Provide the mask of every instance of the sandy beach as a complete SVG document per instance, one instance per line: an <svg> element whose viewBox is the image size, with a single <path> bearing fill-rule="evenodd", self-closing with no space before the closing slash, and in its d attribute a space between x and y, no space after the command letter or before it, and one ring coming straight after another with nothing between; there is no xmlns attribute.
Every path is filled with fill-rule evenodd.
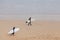
<svg viewBox="0 0 60 40"><path fill-rule="evenodd" d="M0 40L60 40L60 0L0 0ZM27 26L27 23L31 23L32 20L32 25L30 24L32 26L28 26L29 24ZM16 27L17 29L18 27L17 31L18 30L16 33ZM12 29L12 33L10 32ZM12 34L14 35L9 35ZM14 33L15 31L15 35Z"/></svg>
<svg viewBox="0 0 60 40"><path fill-rule="evenodd" d="M32 26L27 26L29 25L25 24L25 21L21 20L0 20L0 40L60 40L60 22L58 21L37 21L39 20L32 22ZM8 35L8 32L13 28L11 27L15 27L13 26L20 28L20 31L16 32L15 35L16 36L12 36Z"/></svg>

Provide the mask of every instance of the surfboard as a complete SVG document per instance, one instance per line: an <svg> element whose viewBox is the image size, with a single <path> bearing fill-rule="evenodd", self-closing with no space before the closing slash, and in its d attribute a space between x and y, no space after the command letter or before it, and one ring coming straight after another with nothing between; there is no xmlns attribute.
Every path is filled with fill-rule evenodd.
<svg viewBox="0 0 60 40"><path fill-rule="evenodd" d="M14 32L16 33L16 32L20 30L19 28L15 28ZM11 30L7 33L10 34L14 33L13 32L13 30Z"/></svg>
<svg viewBox="0 0 60 40"><path fill-rule="evenodd" d="M27 20L27 24L28 22L29 24L30 20ZM35 21L35 19L30 19L32 20L31 21Z"/></svg>
<svg viewBox="0 0 60 40"><path fill-rule="evenodd" d="M37 19L31 19L31 21L35 21Z"/></svg>

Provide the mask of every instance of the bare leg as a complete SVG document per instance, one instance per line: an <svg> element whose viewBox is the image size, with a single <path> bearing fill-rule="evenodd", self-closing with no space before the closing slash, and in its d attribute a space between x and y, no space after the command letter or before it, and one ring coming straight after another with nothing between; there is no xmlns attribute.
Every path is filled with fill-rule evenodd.
<svg viewBox="0 0 60 40"><path fill-rule="evenodd" d="M29 25L31 23L28 23L28 27Z"/></svg>

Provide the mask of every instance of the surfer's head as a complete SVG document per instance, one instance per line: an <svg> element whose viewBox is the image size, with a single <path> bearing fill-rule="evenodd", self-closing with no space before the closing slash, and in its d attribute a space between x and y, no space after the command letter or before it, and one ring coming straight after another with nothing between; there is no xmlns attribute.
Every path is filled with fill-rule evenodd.
<svg viewBox="0 0 60 40"><path fill-rule="evenodd" d="M13 31L15 28L16 27L13 27Z"/></svg>

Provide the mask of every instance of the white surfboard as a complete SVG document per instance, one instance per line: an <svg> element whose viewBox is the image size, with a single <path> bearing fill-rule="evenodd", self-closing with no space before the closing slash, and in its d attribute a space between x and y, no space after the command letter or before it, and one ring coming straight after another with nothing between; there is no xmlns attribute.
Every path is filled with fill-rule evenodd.
<svg viewBox="0 0 60 40"><path fill-rule="evenodd" d="M20 30L19 28L15 28L14 32L16 32ZM13 30L11 30L7 33L10 34L14 33L13 32Z"/></svg>
<svg viewBox="0 0 60 40"><path fill-rule="evenodd" d="M30 21L35 21L35 19L30 19L32 20ZM29 24L30 20L27 20L27 21Z"/></svg>
<svg viewBox="0 0 60 40"><path fill-rule="evenodd" d="M31 19L31 21L35 21L35 19Z"/></svg>

